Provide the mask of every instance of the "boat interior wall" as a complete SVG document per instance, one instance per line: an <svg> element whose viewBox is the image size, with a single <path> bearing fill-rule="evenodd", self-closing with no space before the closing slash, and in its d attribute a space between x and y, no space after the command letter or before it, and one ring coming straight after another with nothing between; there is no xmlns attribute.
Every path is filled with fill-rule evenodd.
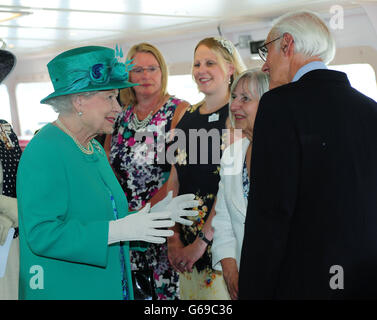
<svg viewBox="0 0 377 320"><path fill-rule="evenodd" d="M194 46L204 37L221 35L230 40L236 45L247 67L262 67L262 62L257 55L252 55L248 46L241 46L241 39L246 37L252 41L265 40L273 22L280 15L295 9L307 9L317 12L325 21L335 37L337 52L332 64L369 63L377 75L377 0L363 0L212 0L108 0L104 1L82 0L78 1L62 0L1 0L0 11L26 11L30 13L14 20L2 21L0 16L0 36L8 45L8 49L16 55L18 62L13 72L6 80L11 106L12 122L16 133L20 134L15 88L19 82L48 82L49 78L46 65L51 59L64 50L83 45L102 45L114 48L116 44L120 45L125 53L134 44L145 41L154 44L161 50L168 64L170 75L191 74Z"/></svg>
<svg viewBox="0 0 377 320"><path fill-rule="evenodd" d="M213 25L204 27L200 30L196 30L194 25L190 31L183 34L175 30L166 31L158 36L154 33L130 37L126 35L117 39L86 41L79 43L74 41L65 44L63 50L85 44L96 44L114 47L115 43L120 44L125 52L134 44L143 41L147 41L157 45L164 55L169 65L170 75L190 73L194 47L199 40L207 36L217 36L219 26L223 36L237 44L241 36L249 35L252 40L256 41L265 39L276 15L268 19L257 21L245 21L237 23L229 21L225 24ZM372 59L367 61L377 70L374 56L377 49L377 3L371 3L347 10L344 14L344 25L340 28L331 28L336 41L338 53L334 61L349 61L349 59L360 61L364 58ZM49 60L60 52L56 47L55 51L47 50L42 50L37 54L33 52L16 52L18 63L12 75L8 80L19 81L48 81L48 77L46 65ZM248 48L239 48L239 52L245 61L246 65L252 67L262 65L261 61L253 59ZM320 14L330 26L332 16L329 9ZM357 47L363 47L359 52ZM357 56L352 55L358 52Z"/></svg>

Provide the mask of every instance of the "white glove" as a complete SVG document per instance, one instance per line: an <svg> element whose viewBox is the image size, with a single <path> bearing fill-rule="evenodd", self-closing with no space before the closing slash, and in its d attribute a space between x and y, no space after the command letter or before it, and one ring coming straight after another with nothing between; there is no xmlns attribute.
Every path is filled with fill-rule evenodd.
<svg viewBox="0 0 377 320"><path fill-rule="evenodd" d="M182 216L189 216L193 217L198 215L198 211L192 210L183 210L187 208L191 208L199 206L199 201L195 200L195 194L186 194L182 195L172 198L172 191L170 191L167 196L152 207L151 211L154 216L154 212L164 211L169 210L170 214L169 218L176 222L189 226L192 225L193 221L187 219L183 219Z"/></svg>
<svg viewBox="0 0 377 320"><path fill-rule="evenodd" d="M17 227L18 225L18 214L17 199L11 197L0 195L0 215L4 215L8 217L13 223L12 222L12 227Z"/></svg>
<svg viewBox="0 0 377 320"><path fill-rule="evenodd" d="M166 228L174 226L175 222L169 218L171 212L167 211L161 211L149 214L150 206L149 202L143 209L138 212L117 220L110 221L109 226L108 244L110 244L121 241L130 241L139 240L148 242L161 244L166 241L165 237L171 236L175 233L171 230L156 229L159 228Z"/></svg>
<svg viewBox="0 0 377 320"><path fill-rule="evenodd" d="M0 214L0 245L4 245L5 242L8 235L9 229L12 227L13 223L7 216Z"/></svg>

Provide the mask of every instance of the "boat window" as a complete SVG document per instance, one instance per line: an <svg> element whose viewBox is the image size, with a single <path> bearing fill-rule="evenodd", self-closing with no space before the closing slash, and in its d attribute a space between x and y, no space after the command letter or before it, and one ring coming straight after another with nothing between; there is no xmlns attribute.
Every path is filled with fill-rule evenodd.
<svg viewBox="0 0 377 320"><path fill-rule="evenodd" d="M10 104L9 100L9 96L8 91L6 85L2 84L1 86L0 84L0 119L5 120L11 124L12 124L11 119Z"/></svg>
<svg viewBox="0 0 377 320"><path fill-rule="evenodd" d="M35 132L46 124L53 121L57 118L57 113L54 112L51 106L43 104L39 101L54 91L51 82L29 82L27 83L19 83L16 88L16 94L20 124L21 132L21 136L24 138L29 139L33 136Z"/></svg>
<svg viewBox="0 0 377 320"><path fill-rule="evenodd" d="M192 104L195 104L199 102L204 98L204 94L199 91L195 82L193 79L191 74L186 74L184 75L170 75L168 81L168 90L169 94L175 95L176 97L187 101Z"/></svg>
<svg viewBox="0 0 377 320"><path fill-rule="evenodd" d="M352 87L353 87L362 93L373 99L377 102L377 91L376 76L375 72L373 68L370 64L348 64L346 65L330 65L328 69L345 72L348 77Z"/></svg>
<svg viewBox="0 0 377 320"><path fill-rule="evenodd" d="M26 83L19 83L16 88L16 93L22 138L30 139L36 131L46 124L55 120L58 116L49 105L40 104L40 100L54 91L50 82L38 82L34 83L28 82ZM351 84L354 88L377 101L377 92L376 75L373 68L370 64L349 64L347 65L330 65L329 68L335 70L344 72L347 74ZM204 98L203 94L199 92L191 74L169 76L168 92L179 98L194 104L200 101ZM0 118L6 120L11 123L11 118L8 92L5 85L0 85L0 101L1 105L0 112Z"/></svg>

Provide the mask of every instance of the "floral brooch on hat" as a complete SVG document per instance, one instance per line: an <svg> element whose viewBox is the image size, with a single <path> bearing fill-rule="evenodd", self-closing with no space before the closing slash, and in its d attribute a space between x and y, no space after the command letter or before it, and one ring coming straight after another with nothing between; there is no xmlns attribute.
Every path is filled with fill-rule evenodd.
<svg viewBox="0 0 377 320"><path fill-rule="evenodd" d="M99 85L104 85L112 81L127 81L129 77L129 72L135 64L131 64L132 60L125 61L123 52L121 47L120 50L116 44L115 56L109 65L102 63L93 64L88 71L76 71L77 78L71 86L70 90L78 90L86 87L90 84Z"/></svg>

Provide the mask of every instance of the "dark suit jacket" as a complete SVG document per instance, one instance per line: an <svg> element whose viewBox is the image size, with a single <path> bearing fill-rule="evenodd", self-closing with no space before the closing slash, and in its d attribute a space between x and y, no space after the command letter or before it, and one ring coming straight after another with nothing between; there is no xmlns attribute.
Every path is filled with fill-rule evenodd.
<svg viewBox="0 0 377 320"><path fill-rule="evenodd" d="M240 269L239 292L240 299L318 299L377 298L377 106L376 102L353 89L344 73L327 70L314 70L304 75L299 81L285 85L267 92L261 99L255 123L251 171L251 183Z"/></svg>

